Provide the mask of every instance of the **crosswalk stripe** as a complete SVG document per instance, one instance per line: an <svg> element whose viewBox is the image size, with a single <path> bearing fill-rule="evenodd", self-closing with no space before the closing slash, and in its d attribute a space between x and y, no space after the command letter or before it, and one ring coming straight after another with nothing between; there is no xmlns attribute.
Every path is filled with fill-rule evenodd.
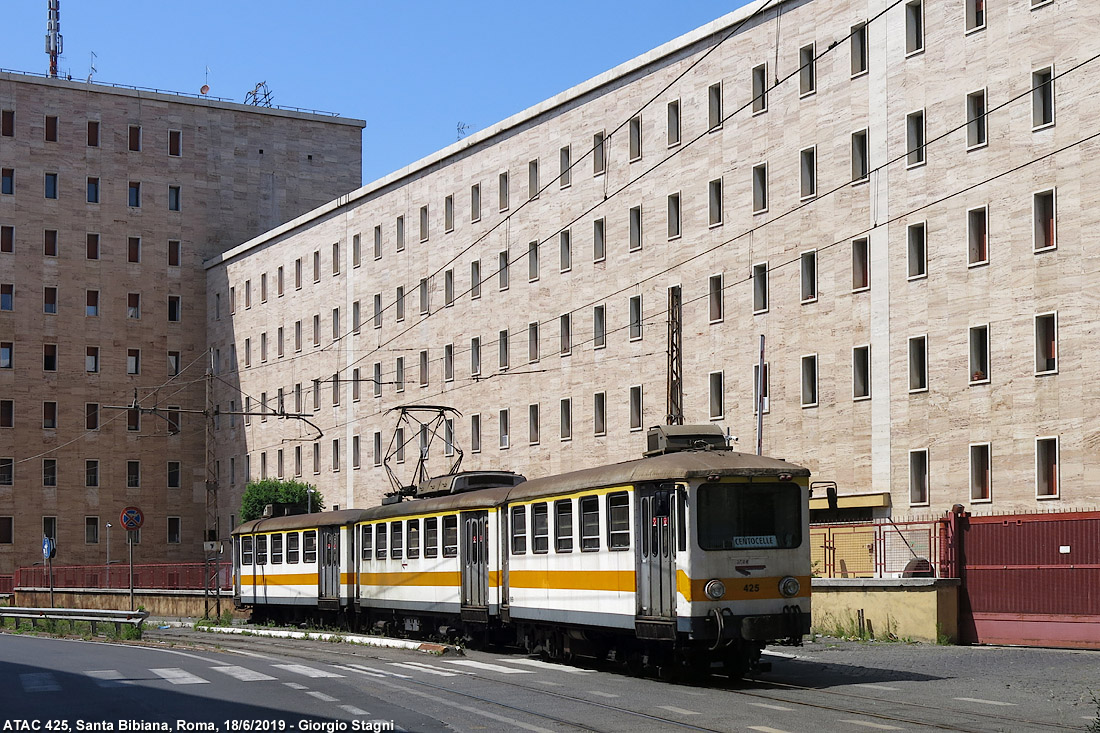
<svg viewBox="0 0 1100 733"><path fill-rule="evenodd" d="M314 697L325 702L337 702L338 699L321 692L317 691L307 691L306 694Z"/></svg>
<svg viewBox="0 0 1100 733"><path fill-rule="evenodd" d="M403 679L412 679L411 676L387 670L370 668L357 664L350 664L346 665L332 665L338 668L347 671L374 677L395 677Z"/></svg>
<svg viewBox="0 0 1100 733"><path fill-rule="evenodd" d="M277 664L271 666L311 678L327 678L331 677L336 678L343 677L344 675L303 665L291 664Z"/></svg>
<svg viewBox="0 0 1100 733"><path fill-rule="evenodd" d="M897 691L899 688L879 684L867 683L856 683L851 686L884 691Z"/></svg>
<svg viewBox="0 0 1100 733"><path fill-rule="evenodd" d="M389 665L422 672L429 674L448 677L453 676L458 676L462 674L473 674L465 672L456 672L448 671L426 665L411 662L409 663L389 663Z"/></svg>
<svg viewBox="0 0 1100 733"><path fill-rule="evenodd" d="M82 673L94 679L99 687L117 687L123 684L124 677L118 670L89 670Z"/></svg>
<svg viewBox="0 0 1100 733"><path fill-rule="evenodd" d="M789 733L786 731L766 726L748 726L750 730L758 731L760 733Z"/></svg>
<svg viewBox="0 0 1100 733"><path fill-rule="evenodd" d="M160 668L156 669L150 669L151 672L159 676L174 685L197 684L208 684L209 681L191 673L179 668Z"/></svg>
<svg viewBox="0 0 1100 733"><path fill-rule="evenodd" d="M696 711L693 711L673 706L663 705L657 706L657 707L668 711L682 715L696 715L700 714Z"/></svg>
<svg viewBox="0 0 1100 733"><path fill-rule="evenodd" d="M534 659L499 659L497 661L534 667L542 669L549 669L570 674L583 675L591 674L593 671L568 666L563 664L556 664Z"/></svg>
<svg viewBox="0 0 1100 733"><path fill-rule="evenodd" d="M52 673L44 672L40 673L23 673L18 676L25 692L30 693L59 691L61 689Z"/></svg>
<svg viewBox="0 0 1100 733"><path fill-rule="evenodd" d="M592 690L591 694L602 697L607 698L618 698L620 695L598 691Z"/></svg>
<svg viewBox="0 0 1100 733"><path fill-rule="evenodd" d="M483 670L497 672L503 674L530 674L534 671L517 669L470 660L447 660L448 664L460 665Z"/></svg>
<svg viewBox="0 0 1100 733"><path fill-rule="evenodd" d="M1014 703L998 701L966 697L957 697L953 699L959 701L977 703L998 706L1014 706L1017 704Z"/></svg>
<svg viewBox="0 0 1100 733"><path fill-rule="evenodd" d="M791 711L792 708L776 705L763 703L759 703L749 702L748 705L774 710L781 711Z"/></svg>
<svg viewBox="0 0 1100 733"><path fill-rule="evenodd" d="M359 708L352 705L341 705L340 708L345 711L353 715L369 715L369 713Z"/></svg>
<svg viewBox="0 0 1100 733"><path fill-rule="evenodd" d="M307 689L305 686L298 683L292 682L284 682L283 684L288 687L292 689L301 690Z"/></svg>
<svg viewBox="0 0 1100 733"><path fill-rule="evenodd" d="M220 672L243 682L273 680L276 678L258 671L239 666L221 666L210 668L214 671Z"/></svg>
<svg viewBox="0 0 1100 733"><path fill-rule="evenodd" d="M901 730L901 728L884 724L858 720L842 720L838 721L854 725L879 730Z"/></svg>

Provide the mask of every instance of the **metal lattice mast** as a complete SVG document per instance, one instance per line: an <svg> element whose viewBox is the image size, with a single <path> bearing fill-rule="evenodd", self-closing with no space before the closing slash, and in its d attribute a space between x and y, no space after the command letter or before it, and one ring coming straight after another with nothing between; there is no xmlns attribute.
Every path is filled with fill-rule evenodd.
<svg viewBox="0 0 1100 733"><path fill-rule="evenodd" d="M668 294L668 365L667 402L666 423L672 425L682 425L684 421L683 406L682 341L682 295L680 286L669 287Z"/></svg>
<svg viewBox="0 0 1100 733"><path fill-rule="evenodd" d="M45 50L50 59L48 77L53 78L58 78L58 57L62 53L63 39L60 33L60 15L59 6L60 0L48 0L48 15L47 32L45 40Z"/></svg>

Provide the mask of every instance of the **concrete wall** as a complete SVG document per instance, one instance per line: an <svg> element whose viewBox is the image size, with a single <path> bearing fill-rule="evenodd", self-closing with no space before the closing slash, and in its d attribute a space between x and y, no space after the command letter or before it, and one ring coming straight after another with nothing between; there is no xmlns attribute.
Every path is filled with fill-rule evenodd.
<svg viewBox="0 0 1100 733"><path fill-rule="evenodd" d="M206 601L203 591L134 590L134 608L142 607L154 617L173 618L201 618L205 615ZM54 589L54 606L60 608L76 608L110 610L131 610L129 590L106 590ZM13 605L21 607L50 607L50 593L48 589L22 590L15 591ZM248 618L248 612L236 612L231 592L222 591L221 610L223 614L228 611L238 618ZM212 610L211 617L217 614Z"/></svg>
<svg viewBox="0 0 1100 733"><path fill-rule="evenodd" d="M813 578L812 627L815 633L845 636L857 635L859 611L863 612L867 637L881 639L908 639L933 643L944 641L956 642L958 635L958 599L959 581L955 579L833 579Z"/></svg>

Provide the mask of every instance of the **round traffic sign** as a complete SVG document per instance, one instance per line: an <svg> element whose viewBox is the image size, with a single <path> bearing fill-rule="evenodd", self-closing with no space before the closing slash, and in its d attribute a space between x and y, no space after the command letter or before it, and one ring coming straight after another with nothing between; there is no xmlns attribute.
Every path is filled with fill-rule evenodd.
<svg viewBox="0 0 1100 733"><path fill-rule="evenodd" d="M131 506L123 509L120 515L120 523L125 530L135 530L140 529L143 523L144 519L143 513L139 508Z"/></svg>

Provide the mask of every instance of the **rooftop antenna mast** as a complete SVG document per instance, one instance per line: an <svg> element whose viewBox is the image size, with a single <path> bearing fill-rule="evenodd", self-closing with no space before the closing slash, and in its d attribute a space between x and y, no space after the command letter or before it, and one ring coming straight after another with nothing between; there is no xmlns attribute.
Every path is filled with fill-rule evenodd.
<svg viewBox="0 0 1100 733"><path fill-rule="evenodd" d="M60 15L59 6L60 0L48 0L48 16L47 33L45 41L45 50L50 59L48 78L58 78L58 59L63 49L63 38L60 32Z"/></svg>

